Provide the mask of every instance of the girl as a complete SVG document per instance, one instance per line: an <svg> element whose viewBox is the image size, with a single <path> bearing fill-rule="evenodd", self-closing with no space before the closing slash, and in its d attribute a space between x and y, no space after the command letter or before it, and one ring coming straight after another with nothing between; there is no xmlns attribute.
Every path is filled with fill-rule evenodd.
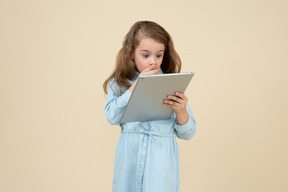
<svg viewBox="0 0 288 192"><path fill-rule="evenodd" d="M186 96L180 93L176 93L176 96L170 95L163 101L163 105L173 108L174 112L169 120L164 120L141 122L132 122L120 124L120 120L139 76L166 73L173 73L180 72L181 68L181 61L179 56L175 50L172 39L165 29L156 23L148 21L135 22L125 37L122 47L117 55L116 66L112 74L103 84L104 91L107 95L107 100L104 111L107 119L111 124L120 125L121 129L121 134L117 146L114 171L113 192L178 192L180 179L179 168L179 152L176 137L187 140L194 136L196 129L196 122L187 104L188 100Z"/></svg>

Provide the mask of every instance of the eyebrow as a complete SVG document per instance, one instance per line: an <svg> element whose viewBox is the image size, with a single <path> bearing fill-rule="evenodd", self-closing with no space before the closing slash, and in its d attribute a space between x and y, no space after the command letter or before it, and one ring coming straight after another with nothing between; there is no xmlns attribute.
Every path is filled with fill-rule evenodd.
<svg viewBox="0 0 288 192"><path fill-rule="evenodd" d="M146 50L139 50L145 52L149 52L150 54L150 51ZM164 50L160 50L157 52L164 52Z"/></svg>

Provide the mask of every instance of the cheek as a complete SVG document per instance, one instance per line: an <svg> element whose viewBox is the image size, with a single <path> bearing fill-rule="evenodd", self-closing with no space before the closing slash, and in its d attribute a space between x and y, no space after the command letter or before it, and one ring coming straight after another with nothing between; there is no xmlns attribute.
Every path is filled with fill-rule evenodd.
<svg viewBox="0 0 288 192"><path fill-rule="evenodd" d="M141 71L148 67L147 61L146 63L145 61L140 59L141 60L135 60L135 64L139 72L143 72Z"/></svg>
<svg viewBox="0 0 288 192"><path fill-rule="evenodd" d="M157 66L161 66L161 65L163 61L163 59L159 60L159 62L157 64Z"/></svg>

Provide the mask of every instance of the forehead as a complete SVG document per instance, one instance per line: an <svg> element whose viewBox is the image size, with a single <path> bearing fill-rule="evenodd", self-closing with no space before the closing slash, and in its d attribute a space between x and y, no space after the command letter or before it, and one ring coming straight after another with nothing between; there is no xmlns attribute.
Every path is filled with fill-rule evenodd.
<svg viewBox="0 0 288 192"><path fill-rule="evenodd" d="M163 50L164 52L164 44L154 40L155 39L147 38L142 38L140 41L140 42L137 48L135 48L141 51L142 50L146 50L155 52L157 51L161 51Z"/></svg>

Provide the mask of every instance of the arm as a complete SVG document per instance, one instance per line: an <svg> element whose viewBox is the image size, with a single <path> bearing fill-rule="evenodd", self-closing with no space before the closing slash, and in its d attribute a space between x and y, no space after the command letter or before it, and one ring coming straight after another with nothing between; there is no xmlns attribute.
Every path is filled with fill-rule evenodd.
<svg viewBox="0 0 288 192"><path fill-rule="evenodd" d="M115 91L119 91L118 86L117 88L117 83L112 80L112 81L109 82L108 90L107 99L104 110L104 112L109 123L115 125L119 125L120 123L120 121L125 109L131 95L131 91L129 89L120 96L115 93Z"/></svg>
<svg viewBox="0 0 288 192"><path fill-rule="evenodd" d="M116 125L120 124L120 121L127 105L130 97L132 93L137 82L138 78L134 81L134 82L129 88L129 89L120 96L115 93L115 92L119 91L119 89L116 82L113 80L109 82L107 98L106 104L104 110L106 117L110 124ZM139 76L144 75L148 75L155 74L159 73L161 67L155 68L155 65L150 65L145 69L141 72Z"/></svg>
<svg viewBox="0 0 288 192"><path fill-rule="evenodd" d="M189 116L188 119L185 124L180 124L177 122L175 122L174 127L175 128L177 137L181 139L188 140L192 138L195 135L196 131L196 122L194 117L190 110L188 105L187 104L186 109L187 111Z"/></svg>
<svg viewBox="0 0 288 192"><path fill-rule="evenodd" d="M196 130L196 122L187 104L188 102L188 98L183 94L176 92L176 96L170 95L164 101L164 106L167 106L173 109L175 113L177 121L174 126L176 133L179 138L187 140L192 138L195 134Z"/></svg>

